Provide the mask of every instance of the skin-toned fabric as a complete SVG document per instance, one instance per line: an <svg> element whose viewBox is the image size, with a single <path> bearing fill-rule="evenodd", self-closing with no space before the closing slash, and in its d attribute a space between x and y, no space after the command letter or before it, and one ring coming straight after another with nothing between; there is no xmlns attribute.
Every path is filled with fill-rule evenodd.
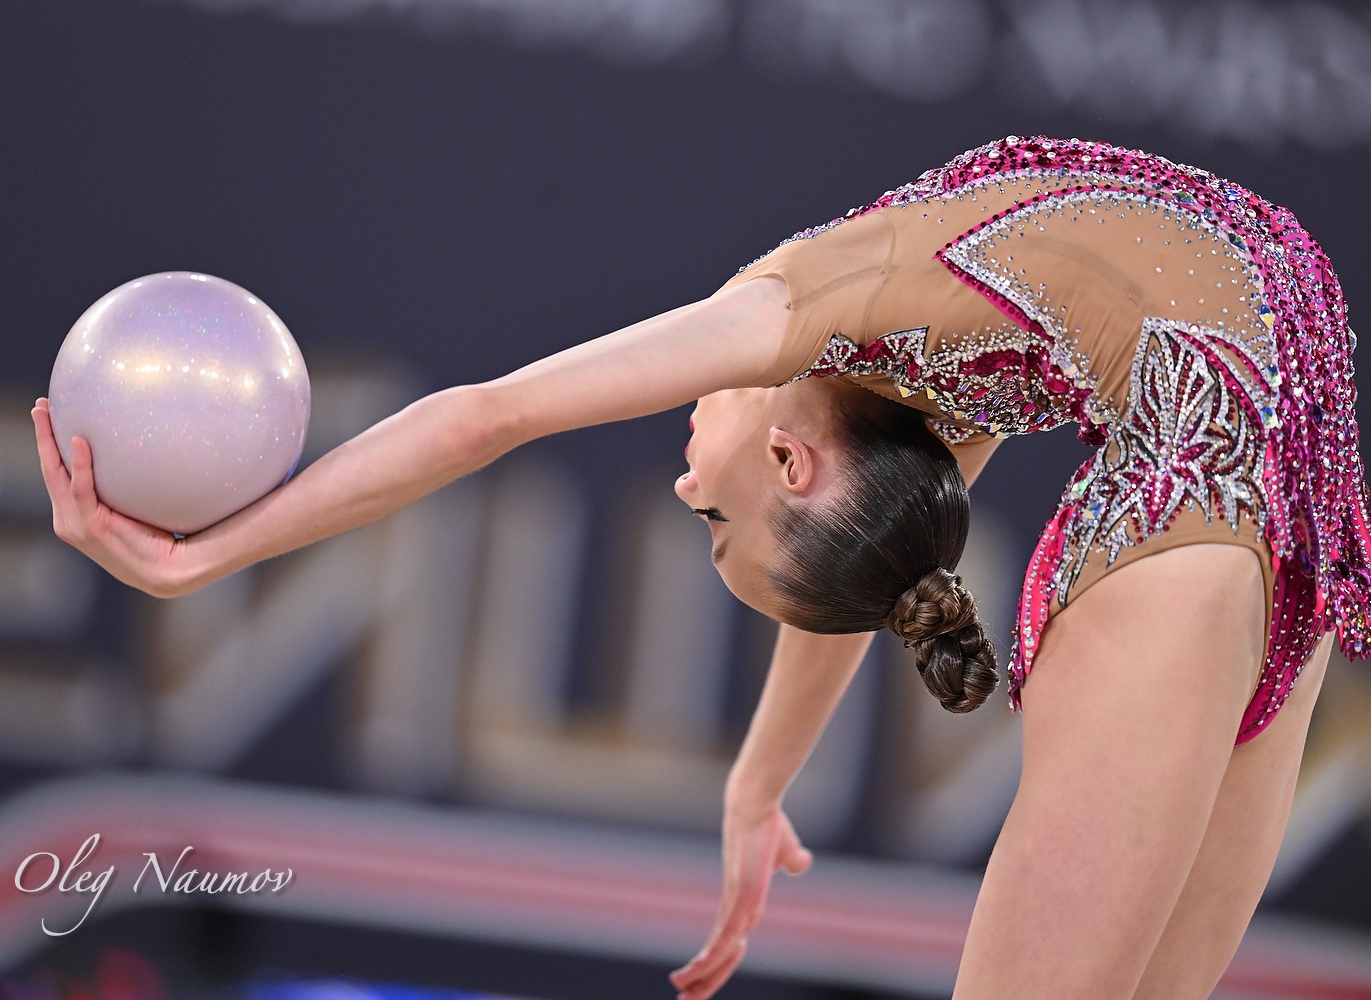
<svg viewBox="0 0 1371 1000"><path fill-rule="evenodd" d="M1033 556L1025 583L1011 664L1011 698L1015 706L1046 622L1105 575L1146 555L1189 544L1219 542L1247 547L1260 557L1268 597L1266 665L1238 731L1241 743L1269 724L1322 633L1336 626L1347 655L1365 655L1371 581L1371 542L1352 402L1351 336L1337 281L1322 252L1290 213L1229 182L1150 154L1081 141L1010 138L967 154L841 219L799 233L728 281L725 290L764 276L786 282L792 310L783 348L797 378L824 376L849 380L927 411L945 441L966 443L1077 423L1079 436L1099 449L1072 479Z"/></svg>

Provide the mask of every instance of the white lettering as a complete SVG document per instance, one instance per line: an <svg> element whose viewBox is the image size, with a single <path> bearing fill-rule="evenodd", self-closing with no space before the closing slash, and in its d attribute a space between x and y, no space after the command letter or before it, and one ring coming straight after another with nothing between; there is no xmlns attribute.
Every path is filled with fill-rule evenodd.
<svg viewBox="0 0 1371 1000"><path fill-rule="evenodd" d="M57 879L57 890L62 893L75 892L91 895L91 900L81 917L74 926L65 931L54 931L47 926L45 918L40 921L41 928L46 935L56 937L65 936L81 926L99 901L115 872L113 864L98 874L90 870L82 871L72 881L72 876L80 866L93 852L98 845L100 837L98 831L85 840L69 864L62 871L59 857L51 852L35 852L24 859L16 869L15 885L21 892L32 893L44 891ZM47 878L39 886L27 887L23 884L24 875L30 865L36 858L47 858L51 860L52 868ZM59 869L62 873L58 880Z"/></svg>
<svg viewBox="0 0 1371 1000"><path fill-rule="evenodd" d="M89 890L77 889L82 892L88 891L92 893L91 901L77 923L65 931L55 931L48 928L45 917L40 923L40 927L46 935L54 937L66 936L81 926L96 906L114 874L115 869L112 865L100 873Z"/></svg>
<svg viewBox="0 0 1371 1000"><path fill-rule="evenodd" d="M63 874L58 884L58 891L65 892L74 890L83 891L76 885L67 885L68 879L76 868L93 852L99 841L99 833L94 833L84 841Z"/></svg>
<svg viewBox="0 0 1371 1000"><path fill-rule="evenodd" d="M194 849L188 844L182 851L168 873L164 877L155 852L144 852L148 860L133 887L133 891L137 892L144 876L147 872L149 866L153 868L156 877L160 885L160 890L165 893L168 889L180 863L187 853Z"/></svg>
<svg viewBox="0 0 1371 1000"><path fill-rule="evenodd" d="M15 882L16 888L23 892L33 893L43 891L56 879L61 867L59 858L55 854L48 852L35 852L24 859L18 867L15 874ZM46 857L51 859L53 867L47 879L39 886L32 888L26 888L22 883L22 878L29 864L37 857Z"/></svg>
<svg viewBox="0 0 1371 1000"><path fill-rule="evenodd" d="M15 870L14 882L18 891L31 894L44 891L55 884L58 892L90 895L90 902L74 925L65 930L54 930L48 926L46 917L39 921L44 934L51 937L61 937L72 933L86 921L115 875L115 866L111 865L102 871L79 870L99 845L100 835L96 832L85 840L65 869L58 854L38 850L24 858ZM293 880L293 868L277 871L265 869L250 879L247 872L229 873L191 869L178 873L181 863L194 848L187 844L168 871L164 871L156 852L143 852L147 859L133 887L134 892L139 891L144 877L151 869L161 892L220 894L226 892L257 893L270 886L272 892L279 892ZM40 859L47 859L51 871L38 884L26 885L25 880L30 866Z"/></svg>

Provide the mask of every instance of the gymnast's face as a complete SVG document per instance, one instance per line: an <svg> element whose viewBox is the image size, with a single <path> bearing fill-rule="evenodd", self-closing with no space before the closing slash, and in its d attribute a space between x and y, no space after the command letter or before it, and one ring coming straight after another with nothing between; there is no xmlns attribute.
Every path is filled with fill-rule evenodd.
<svg viewBox="0 0 1371 1000"><path fill-rule="evenodd" d="M810 502L831 482L835 455L827 434L827 404L824 389L812 379L777 388L754 388L720 391L700 399L691 417L692 435L685 454L690 469L675 482L676 495L709 526L713 561L727 587L744 603L775 618L768 569L777 554L777 545L766 514L772 504Z"/></svg>

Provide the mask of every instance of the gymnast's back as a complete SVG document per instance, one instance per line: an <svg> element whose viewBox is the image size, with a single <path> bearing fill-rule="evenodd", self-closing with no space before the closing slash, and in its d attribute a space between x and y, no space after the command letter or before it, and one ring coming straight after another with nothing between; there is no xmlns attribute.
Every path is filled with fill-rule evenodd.
<svg viewBox="0 0 1371 1000"><path fill-rule="evenodd" d="M784 355L792 377L840 377L927 412L933 428L949 445L1076 424L1078 437L1098 448L1073 476L1042 535L1026 576L1010 667L1010 699L1017 698L1045 622L1087 586L1137 558L1178 545L1211 541L1245 545L1260 557L1268 595L1268 690L1253 701L1239 741L1251 738L1269 721L1323 632L1336 628L1347 656L1366 656L1371 588L1371 534L1355 419L1351 332L1340 287L1323 251L1290 212L1221 177L1147 153L1092 141L1011 137L966 153L847 215L797 234L739 272L724 287L769 275L787 283L790 309Z"/></svg>

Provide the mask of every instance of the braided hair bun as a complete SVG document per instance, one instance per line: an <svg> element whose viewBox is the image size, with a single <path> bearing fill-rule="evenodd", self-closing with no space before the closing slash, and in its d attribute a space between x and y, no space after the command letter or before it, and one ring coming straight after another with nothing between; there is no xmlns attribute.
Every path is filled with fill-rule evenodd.
<svg viewBox="0 0 1371 1000"><path fill-rule="evenodd" d="M917 669L931 692L948 712L967 713L983 703L997 685L998 678L993 647L978 616L974 598L962 585L961 579L941 567L934 567L897 598L885 624L914 651Z"/></svg>

